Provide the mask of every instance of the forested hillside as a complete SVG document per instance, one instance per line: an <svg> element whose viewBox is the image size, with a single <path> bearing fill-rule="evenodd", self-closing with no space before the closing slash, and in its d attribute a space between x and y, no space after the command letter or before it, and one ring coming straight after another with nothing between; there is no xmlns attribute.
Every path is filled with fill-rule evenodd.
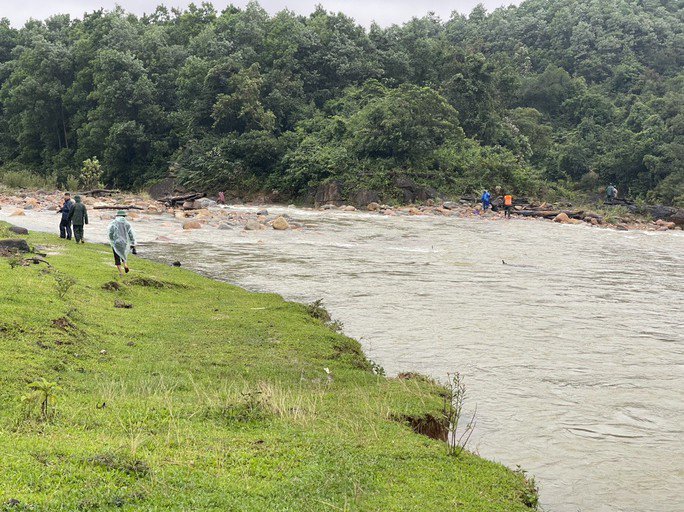
<svg viewBox="0 0 684 512"><path fill-rule="evenodd" d="M208 3L181 11L162 9L140 18L119 10L94 12L77 21L61 15L14 30L5 19L0 25L0 164L6 170L29 170L65 180L78 174L83 160L96 155L103 164L105 184L126 188L141 186L172 173L192 187L246 194L265 190L282 199L305 199L322 182L338 180L348 195L360 189L378 190L386 201L397 195L396 183L407 180L455 195L498 185L516 193L542 196L550 190L594 192L611 180L629 196L684 205L684 18L683 0L530 0L489 14L481 8L445 21L428 15L399 26L362 28L344 14L331 14L320 8L307 17L284 11L270 17L257 3L218 12Z"/></svg>

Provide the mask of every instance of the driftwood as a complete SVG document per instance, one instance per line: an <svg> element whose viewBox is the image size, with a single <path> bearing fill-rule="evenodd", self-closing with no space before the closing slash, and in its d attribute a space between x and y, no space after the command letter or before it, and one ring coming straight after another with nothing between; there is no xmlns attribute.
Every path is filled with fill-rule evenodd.
<svg viewBox="0 0 684 512"><path fill-rule="evenodd" d="M111 195L120 193L120 191L118 190L102 189L96 189L88 191L82 192L81 191L81 195L96 197L111 196Z"/></svg>
<svg viewBox="0 0 684 512"><path fill-rule="evenodd" d="M144 210L144 208L139 206L131 205L95 205L92 209L99 210Z"/></svg>
<svg viewBox="0 0 684 512"><path fill-rule="evenodd" d="M207 196L205 193L189 193L185 194L176 196L168 196L159 200L168 206L172 207L179 203L181 204L187 201L193 201Z"/></svg>
<svg viewBox="0 0 684 512"><path fill-rule="evenodd" d="M25 258L21 260L22 267L23 266L27 266L31 264L37 264L35 265L42 263L46 264L49 268L52 265L47 261L39 257L31 257L29 258Z"/></svg>
<svg viewBox="0 0 684 512"><path fill-rule="evenodd" d="M585 212L580 210L581 211L555 210L535 210L531 209L527 210L518 210L512 209L510 213L527 217L532 217L553 218L561 213L565 213L568 217L578 219L583 219L585 216Z"/></svg>

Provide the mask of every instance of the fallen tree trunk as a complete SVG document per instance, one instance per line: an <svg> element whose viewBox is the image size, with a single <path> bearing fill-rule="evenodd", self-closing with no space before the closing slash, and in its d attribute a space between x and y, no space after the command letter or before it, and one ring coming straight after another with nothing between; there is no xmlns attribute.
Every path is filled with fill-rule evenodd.
<svg viewBox="0 0 684 512"><path fill-rule="evenodd" d="M550 210L517 210L513 209L510 213L527 217L531 217L554 218L561 213L565 213L568 217L582 220L585 216L584 211Z"/></svg>
<svg viewBox="0 0 684 512"><path fill-rule="evenodd" d="M120 192L119 190L101 189L95 189L89 191L81 192L81 195L91 196L95 197L99 197L121 193Z"/></svg>
<svg viewBox="0 0 684 512"><path fill-rule="evenodd" d="M139 206L131 205L95 205L92 209L99 210L144 210L144 208Z"/></svg>
<svg viewBox="0 0 684 512"><path fill-rule="evenodd" d="M169 196L159 200L168 206L174 206L178 203L183 203L187 201L193 201L204 197L207 195L204 193L190 193L177 196Z"/></svg>

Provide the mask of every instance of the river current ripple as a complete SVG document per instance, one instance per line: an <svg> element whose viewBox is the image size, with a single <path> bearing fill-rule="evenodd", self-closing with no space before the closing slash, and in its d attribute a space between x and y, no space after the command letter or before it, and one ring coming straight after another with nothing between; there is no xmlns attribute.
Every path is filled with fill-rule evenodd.
<svg viewBox="0 0 684 512"><path fill-rule="evenodd" d="M468 387L467 410L477 406L477 427L469 448L481 455L513 467L520 465L538 480L544 509L557 512L656 512L684 510L684 232L623 232L524 220L494 221L431 217L389 217L367 214L269 208L273 212L282 211L307 228L288 232L205 229L185 233L171 216L149 217L135 224L143 255L164 262L180 260L183 266L255 291L276 292L290 300L310 302L321 297L334 318L343 322L345 333L360 340L367 354L391 374L412 369L444 380L448 372L461 371ZM57 222L54 213L28 212L26 217L9 219L3 210L0 217L33 229L55 229ZM86 229L88 240L104 242L107 219L94 219Z"/></svg>

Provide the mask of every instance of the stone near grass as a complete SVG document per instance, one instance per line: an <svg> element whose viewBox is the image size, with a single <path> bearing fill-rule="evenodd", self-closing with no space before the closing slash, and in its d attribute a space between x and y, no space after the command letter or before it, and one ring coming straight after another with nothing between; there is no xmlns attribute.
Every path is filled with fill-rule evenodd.
<svg viewBox="0 0 684 512"><path fill-rule="evenodd" d="M21 235L28 235L29 233L28 229L22 227L16 226L11 226L8 228L10 232Z"/></svg>
<svg viewBox="0 0 684 512"><path fill-rule="evenodd" d="M193 220L189 220L189 221L184 222L182 226L184 230L200 229L202 228L202 224L198 221Z"/></svg>
<svg viewBox="0 0 684 512"><path fill-rule="evenodd" d="M273 229L278 230L286 230L290 228L290 224L287 221L283 216L279 216L273 221L272 225Z"/></svg>
<svg viewBox="0 0 684 512"><path fill-rule="evenodd" d="M380 204L376 202L370 202L366 207L367 210L370 211L378 211L380 208Z"/></svg>
<svg viewBox="0 0 684 512"><path fill-rule="evenodd" d="M218 205L217 204L217 202L213 200L206 198L201 198L194 201L194 208L199 209L207 208Z"/></svg>
<svg viewBox="0 0 684 512"><path fill-rule="evenodd" d="M30 252L30 248L26 240L20 239L5 239L0 241L0 252L17 252L26 253Z"/></svg>

